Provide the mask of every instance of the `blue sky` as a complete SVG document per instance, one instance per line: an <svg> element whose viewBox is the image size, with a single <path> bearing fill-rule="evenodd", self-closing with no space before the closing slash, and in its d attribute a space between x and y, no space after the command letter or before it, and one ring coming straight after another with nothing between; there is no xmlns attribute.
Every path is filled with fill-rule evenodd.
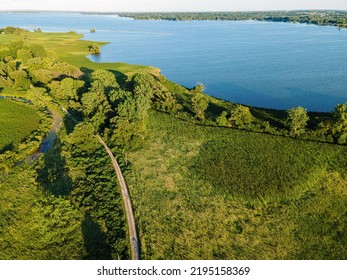
<svg viewBox="0 0 347 280"><path fill-rule="evenodd" d="M75 11L152 11L229 11L260 10L282 10L305 9L334 9L347 10L347 0L83 0L0 0L0 10L6 11L11 10L52 10Z"/></svg>

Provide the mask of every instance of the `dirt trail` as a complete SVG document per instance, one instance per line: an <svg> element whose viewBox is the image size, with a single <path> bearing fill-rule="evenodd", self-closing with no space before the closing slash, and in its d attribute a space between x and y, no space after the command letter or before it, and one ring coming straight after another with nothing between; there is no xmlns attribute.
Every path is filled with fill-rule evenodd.
<svg viewBox="0 0 347 280"><path fill-rule="evenodd" d="M121 193L124 205L127 222L128 226L130 243L131 255L132 260L139 260L140 258L139 245L136 227L131 200L128 189L124 177L117 161L114 156L112 152L103 140L99 135L97 135L98 141L102 144L112 161L112 163L116 172L119 184L121 188ZM63 107L61 107L64 112L76 123L79 122Z"/></svg>
<svg viewBox="0 0 347 280"><path fill-rule="evenodd" d="M136 227L131 201L126 183L118 163L114 157L111 151L99 135L97 135L99 141L104 147L111 159L115 170L117 174L118 180L121 188L122 196L124 204L127 220L129 232L130 244L131 252L131 256L133 260L140 260L139 250L139 246Z"/></svg>

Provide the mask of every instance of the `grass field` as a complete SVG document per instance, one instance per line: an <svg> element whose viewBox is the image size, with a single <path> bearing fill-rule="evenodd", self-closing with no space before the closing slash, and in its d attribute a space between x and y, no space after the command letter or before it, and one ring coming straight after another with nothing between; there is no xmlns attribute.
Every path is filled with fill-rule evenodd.
<svg viewBox="0 0 347 280"><path fill-rule="evenodd" d="M16 102L5 99L0 99L0 151L11 149L17 145L29 135L33 131L38 127L40 119L35 109L23 103Z"/></svg>
<svg viewBox="0 0 347 280"><path fill-rule="evenodd" d="M331 145L232 129L198 125L181 121L165 114L150 110L148 138L144 142L143 147L125 155L129 164L126 174L133 202L140 239L141 259L347 259L347 215L346 184L347 146ZM85 140L86 134L83 130L68 134L62 131L59 139L64 145L45 154L36 164L29 166L16 166L7 173L0 190L0 259L65 259L119 257L127 255L121 203L114 185L115 180L113 170L107 157L89 150L90 138ZM109 69L121 80L129 78L133 73L142 72L159 73L157 68L121 63L94 63L87 59L88 47L92 42L80 40L82 36L75 33L24 33L18 36L0 35L0 44L8 41L22 39L28 44L37 43L56 53L59 59L79 67L86 72L97 69ZM0 99L0 151L15 146L39 125L39 117L30 106L12 101ZM251 109L256 117L284 126L285 111ZM216 116L234 104L209 97L211 107L206 115ZM184 103L190 103L190 96L185 89L165 79L162 83L175 93L180 92ZM95 254L97 250L107 248L113 247L112 254ZM77 152L84 142L86 149ZM42 105L51 98L45 96Z"/></svg>
<svg viewBox="0 0 347 280"><path fill-rule="evenodd" d="M347 148L339 146L297 140L230 129L198 126L178 121L168 115L152 111L150 118L150 132L144 148L128 154L132 171L126 175L130 187L140 234L143 259L339 259L347 257L347 219L346 178Z"/></svg>
<svg viewBox="0 0 347 280"><path fill-rule="evenodd" d="M119 75L126 75L130 76L134 73L145 72L158 73L158 69L153 67L140 65L129 64L120 62L118 63L94 63L86 57L89 53L88 48L94 42L83 40L83 35L74 32L60 33L23 32L25 33L16 36L12 35L0 35L0 44L7 42L18 40L22 40L26 42L26 44L38 44L43 46L47 50L53 51L57 57L61 60L80 68L84 69L84 71L88 70L105 69L110 70ZM103 45L107 42L98 42L99 45Z"/></svg>

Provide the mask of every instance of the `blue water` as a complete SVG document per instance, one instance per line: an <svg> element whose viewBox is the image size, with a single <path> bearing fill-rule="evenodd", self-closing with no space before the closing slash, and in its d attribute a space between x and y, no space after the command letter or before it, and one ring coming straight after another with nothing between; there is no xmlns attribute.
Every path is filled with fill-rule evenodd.
<svg viewBox="0 0 347 280"><path fill-rule="evenodd" d="M347 102L347 30L339 30L334 27L323 27L311 25L280 23L216 21L138 21L111 16L100 15L58 14L39 13L33 14L0 14L0 26L18 26L30 29L39 27L44 31L74 31L85 34L85 39L92 40L107 41L111 43L103 47L101 56L89 56L95 62L114 62L118 61L139 64L150 65L160 68L166 77L187 87L192 87L201 81L206 87L205 93L224 99L249 105L269 108L286 109L295 106L302 106L312 111L332 111L335 104ZM97 33L90 33L89 28L95 28Z"/></svg>

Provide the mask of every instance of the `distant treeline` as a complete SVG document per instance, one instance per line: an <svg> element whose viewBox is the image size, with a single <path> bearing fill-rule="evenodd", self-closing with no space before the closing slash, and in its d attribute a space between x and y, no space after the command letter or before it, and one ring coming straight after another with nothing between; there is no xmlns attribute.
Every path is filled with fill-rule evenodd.
<svg viewBox="0 0 347 280"><path fill-rule="evenodd" d="M269 21L274 22L282 22L303 23L321 25L337 26L341 28L347 28L347 11L329 11L278 11L256 12L201 12L197 13L193 12L177 13L123 13L117 14L120 16L133 18L137 20L214 20L231 20L235 21L246 20Z"/></svg>

